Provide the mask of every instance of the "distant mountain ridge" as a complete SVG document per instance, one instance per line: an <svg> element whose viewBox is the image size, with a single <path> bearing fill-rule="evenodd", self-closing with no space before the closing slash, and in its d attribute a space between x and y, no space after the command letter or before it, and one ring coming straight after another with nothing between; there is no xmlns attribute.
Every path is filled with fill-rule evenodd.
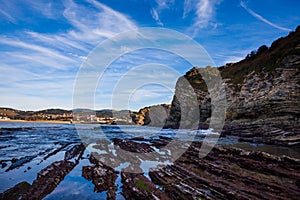
<svg viewBox="0 0 300 200"><path fill-rule="evenodd" d="M69 110L61 109L47 109L36 111L24 111L16 109L10 108L0 107L0 117L4 118L5 117L10 118L8 119L23 120L28 120L32 121L37 120L72 120L73 118L73 113L81 114L86 113L92 113L96 115L96 117L100 117L107 118L113 117L113 113L117 115L121 112L131 113L131 111L115 111L110 109L96 110L87 109L81 108Z"/></svg>
<svg viewBox="0 0 300 200"><path fill-rule="evenodd" d="M10 119L21 120L27 120L48 119L48 116L50 120L50 116L61 116L57 119L59 120L62 120L63 118L67 119L71 117L72 111L68 110L60 109L48 109L37 111L25 111L9 108L0 107L0 117L6 117Z"/></svg>

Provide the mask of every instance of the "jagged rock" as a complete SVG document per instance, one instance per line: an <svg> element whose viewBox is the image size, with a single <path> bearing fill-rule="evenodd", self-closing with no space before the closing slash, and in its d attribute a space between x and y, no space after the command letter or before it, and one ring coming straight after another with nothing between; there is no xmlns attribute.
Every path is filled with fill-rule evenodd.
<svg viewBox="0 0 300 200"><path fill-rule="evenodd" d="M107 196L107 200L112 200L116 199L116 194L117 186L115 182L116 182L118 172L116 171L112 168L107 166L100 162L96 162L98 163L94 166L83 166L82 169L82 177L83 177L88 180L92 180L92 182L94 185L94 191L97 192L101 192L106 191Z"/></svg>
<svg viewBox="0 0 300 200"><path fill-rule="evenodd" d="M16 185L12 188L9 189L4 192L5 193L0 194L0 200L16 200L20 199L22 194L28 190L31 186L28 182L22 181L24 182L21 182Z"/></svg>
<svg viewBox="0 0 300 200"><path fill-rule="evenodd" d="M25 199L23 200L32 199L41 199L52 192L57 186L72 169L78 164L78 160L81 158L85 148L83 144L79 144L81 145L76 145L69 150L65 154L65 159L61 161L54 162L50 165L38 172L37 177L31 185L25 182L22 182L10 189L1 194L0 197L5 197L2 195L7 195L11 196L11 199ZM75 162L68 161L68 159L75 158L73 157L77 157ZM14 161L17 162L18 160ZM6 199L8 198L3 198Z"/></svg>
<svg viewBox="0 0 300 200"><path fill-rule="evenodd" d="M79 156L80 158L84 152L85 148L84 144L81 143L81 144L73 146L72 148L67 151L66 150L65 157L64 159L66 160L70 160L74 158L74 159L78 160Z"/></svg>
<svg viewBox="0 0 300 200"><path fill-rule="evenodd" d="M82 176L88 180L92 180L93 183L95 187L94 186L94 191L97 192L107 191L108 190L115 189L115 181L117 177L117 172L111 168L104 165L99 164L95 166L84 166L82 169Z"/></svg>
<svg viewBox="0 0 300 200"><path fill-rule="evenodd" d="M267 153L246 151L235 148L231 148L215 147L205 158L199 158L198 151L202 143L194 143L186 153L178 160L174 164L163 167L156 171L150 171L149 175L154 183L160 186L170 195L171 199L262 199L297 199L300 194L299 186L300 174L299 172L300 160L290 158L285 156L279 157L268 154Z"/></svg>
<svg viewBox="0 0 300 200"><path fill-rule="evenodd" d="M125 198L128 199L136 200L145 199L150 200L155 199L166 200L170 199L169 195L166 193L160 190L148 179L142 174L136 173L128 173L122 172L121 175L123 186L122 192Z"/></svg>
<svg viewBox="0 0 300 200"><path fill-rule="evenodd" d="M264 152L256 151L247 151L237 148L215 146L209 154L205 157L200 157L199 153L202 143L200 142L193 142L189 148L186 148L187 143L183 142L177 142L175 148L170 150L171 154L183 148L187 149L180 158L172 164L166 165L160 165L149 171L150 180L139 168L141 161L139 156L132 160L127 168L123 168L121 173L122 191L122 195L127 199L275 199L297 199L300 194L300 160L284 156L275 156ZM65 160L61 160L53 163L38 173L37 179L33 181L32 185L26 182L20 183L0 195L0 199L41 199L53 191L64 178L78 163ZM93 183L95 192L102 192L106 191L107 199L116 199L117 186L116 181L119 173L110 166L105 165L101 160L103 156L107 156L109 154L99 154L94 152L90 155L89 160L94 165L82 167L82 176ZM137 149L136 152L147 152L153 147L159 148L176 139L172 139L167 137L161 137L158 139L150 139L147 147L131 140L115 140L116 143L128 150ZM270 129L268 134L273 134L281 137L282 133L282 129ZM115 160L120 160L124 155L119 153L116 145L116 149ZM290 133L285 133L285 137L291 137L298 136ZM146 160L158 160L150 157ZM268 129L267 126L260 130ZM98 140L97 145L102 144ZM80 151L77 155L82 155Z"/></svg>
<svg viewBox="0 0 300 200"><path fill-rule="evenodd" d="M53 163L38 173L37 179L33 181L32 185L31 186L26 192L22 194L21 199L41 199L52 192L57 186L64 178L76 165L75 163L68 161L62 160L64 161L57 161Z"/></svg>
<svg viewBox="0 0 300 200"><path fill-rule="evenodd" d="M148 144L144 143L140 143L129 140L114 138L113 140L115 145L117 145L123 149L124 150L137 153L147 153L152 152L155 150Z"/></svg>
<svg viewBox="0 0 300 200"><path fill-rule="evenodd" d="M14 169L24 165L24 164L29 162L33 159L37 157L38 156L27 156L17 159L12 159L10 167L7 170L6 168L6 172Z"/></svg>

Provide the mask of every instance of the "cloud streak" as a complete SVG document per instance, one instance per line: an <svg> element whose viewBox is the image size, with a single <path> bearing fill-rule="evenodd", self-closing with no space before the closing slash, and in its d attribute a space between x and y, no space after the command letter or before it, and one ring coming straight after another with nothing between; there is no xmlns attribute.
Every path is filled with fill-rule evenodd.
<svg viewBox="0 0 300 200"><path fill-rule="evenodd" d="M155 10L157 9L152 8L150 12L152 16L152 17L156 22L159 26L163 26L163 24L160 19L157 11Z"/></svg>
<svg viewBox="0 0 300 200"><path fill-rule="evenodd" d="M240 3L240 6L244 8L249 14L261 21L275 28L285 31L291 31L293 30L283 27L282 27L271 22L262 16L258 14L249 8L247 6L242 0Z"/></svg>
<svg viewBox="0 0 300 200"><path fill-rule="evenodd" d="M189 28L189 32L193 31L192 36L192 38L196 36L200 29L205 28L209 25L212 24L212 20L214 19L216 6L222 1L220 0L185 0L184 3L184 7L183 18L185 18L188 14L190 12L194 10L195 10L195 16L193 25ZM196 8L194 8L195 3L196 4ZM213 24L214 26L217 24Z"/></svg>
<svg viewBox="0 0 300 200"><path fill-rule="evenodd" d="M157 25L161 26L165 26L164 25L160 18L160 13L167 9L169 9L174 5L175 1L176 0L156 0L155 3L156 1L156 6L155 6L150 9L150 13L153 19L156 21Z"/></svg>
<svg viewBox="0 0 300 200"><path fill-rule="evenodd" d="M156 0L157 5L157 9L160 11L164 9L166 9L170 8L171 5L173 5L175 0Z"/></svg>
<svg viewBox="0 0 300 200"><path fill-rule="evenodd" d="M182 19L183 17L183 19L187 17L188 13L190 13L193 9L193 3L196 1L194 0L185 0L184 3L184 9Z"/></svg>
<svg viewBox="0 0 300 200"><path fill-rule="evenodd" d="M56 51L52 49L37 45L24 42L11 39L7 38L0 37L0 43L19 48L23 48L29 50L31 50L42 53L43 54L52 56L57 59L61 59L67 61L72 61L72 59L68 57L63 55Z"/></svg>
<svg viewBox="0 0 300 200"><path fill-rule="evenodd" d="M22 29L10 36L0 34L0 71L2 71L0 78L5 81L0 86L0 91L5 95L0 101L0 105L10 106L27 110L30 109L40 109L41 107L54 107L61 106L67 108L71 108L72 104L72 96L74 79L82 61L95 46L100 42L121 32L137 28L137 25L128 17L99 2L92 0L82 3L76 3L71 0L65 0L63 5L52 4L56 2L50 2L41 10L42 4L37 2L32 2L25 0L20 4L15 5L8 2L4 7L0 9L0 14L5 16L5 20L14 23L19 21L23 21L22 17L24 13L21 8L23 4L27 4L26 11L39 15L41 11L42 17L53 20L57 20L58 16L65 18L58 20L68 22L68 29L63 29L53 33L42 33L35 31L26 29ZM13 15L6 14L12 9L16 11ZM28 23L32 23L29 19Z"/></svg>
<svg viewBox="0 0 300 200"><path fill-rule="evenodd" d="M10 14L7 13L7 12L0 8L0 13L6 17L11 23L17 24L16 18L15 20Z"/></svg>
<svg viewBox="0 0 300 200"><path fill-rule="evenodd" d="M87 0L95 9L90 9L87 7L78 4L71 0L65 0L64 4L66 8L63 13L64 16L75 29L68 32L68 35L76 40L83 41L94 45L106 38L110 38L118 33L134 29L138 27L130 20L124 15L110 8L103 4L93 0ZM89 15L85 14L89 12Z"/></svg>

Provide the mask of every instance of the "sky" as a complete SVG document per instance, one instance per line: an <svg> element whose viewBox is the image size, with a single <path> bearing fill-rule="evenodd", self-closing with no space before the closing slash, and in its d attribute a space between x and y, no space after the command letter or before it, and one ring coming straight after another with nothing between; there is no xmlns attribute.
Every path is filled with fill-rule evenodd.
<svg viewBox="0 0 300 200"><path fill-rule="evenodd" d="M236 62L244 58L248 53L264 44L268 46L277 38L285 36L300 24L300 1L284 0L181 0L87 0L83 1L67 0L42 0L38 1L28 0L0 0L0 95L0 107L9 107L25 110L38 110L50 108L73 109L74 86L80 70L93 51L104 42L126 32L146 27L163 28L177 31L191 38L201 45L212 61L214 66L221 66L230 62ZM125 100L124 109L136 110L147 105L171 102L177 78L191 68L192 64L183 58L170 52L157 49L142 49L121 55L110 64L99 79L95 90L93 109L101 109L114 108L112 101L117 97L116 92L127 76L135 74L136 81L131 80L130 84L137 85ZM140 80L152 80L170 80L168 85L163 82L144 84Z"/></svg>

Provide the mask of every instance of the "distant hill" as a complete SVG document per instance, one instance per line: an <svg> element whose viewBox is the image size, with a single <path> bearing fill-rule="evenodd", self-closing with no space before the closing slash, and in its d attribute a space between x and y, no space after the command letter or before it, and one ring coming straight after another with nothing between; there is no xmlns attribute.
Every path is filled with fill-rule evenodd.
<svg viewBox="0 0 300 200"><path fill-rule="evenodd" d="M124 110L118 111L110 109L95 110L80 108L72 110L56 109L48 109L37 111L25 111L9 108L0 107L0 119L7 118L14 120L26 120L30 121L41 120L54 120L69 121L73 121L74 117L80 121L85 122L89 122L94 121L98 118L103 118L103 120L107 120L108 123L129 124L135 124L136 121L133 121L132 117L133 118L137 112L135 112L128 110ZM114 121L111 120L113 117ZM91 119L91 115L93 116Z"/></svg>
<svg viewBox="0 0 300 200"><path fill-rule="evenodd" d="M22 120L45 120L49 119L54 120L54 119L61 120L67 120L71 118L72 112L71 110L55 109L49 109L38 111L24 111L10 108L6 108L0 107L0 117L7 117L11 119Z"/></svg>

